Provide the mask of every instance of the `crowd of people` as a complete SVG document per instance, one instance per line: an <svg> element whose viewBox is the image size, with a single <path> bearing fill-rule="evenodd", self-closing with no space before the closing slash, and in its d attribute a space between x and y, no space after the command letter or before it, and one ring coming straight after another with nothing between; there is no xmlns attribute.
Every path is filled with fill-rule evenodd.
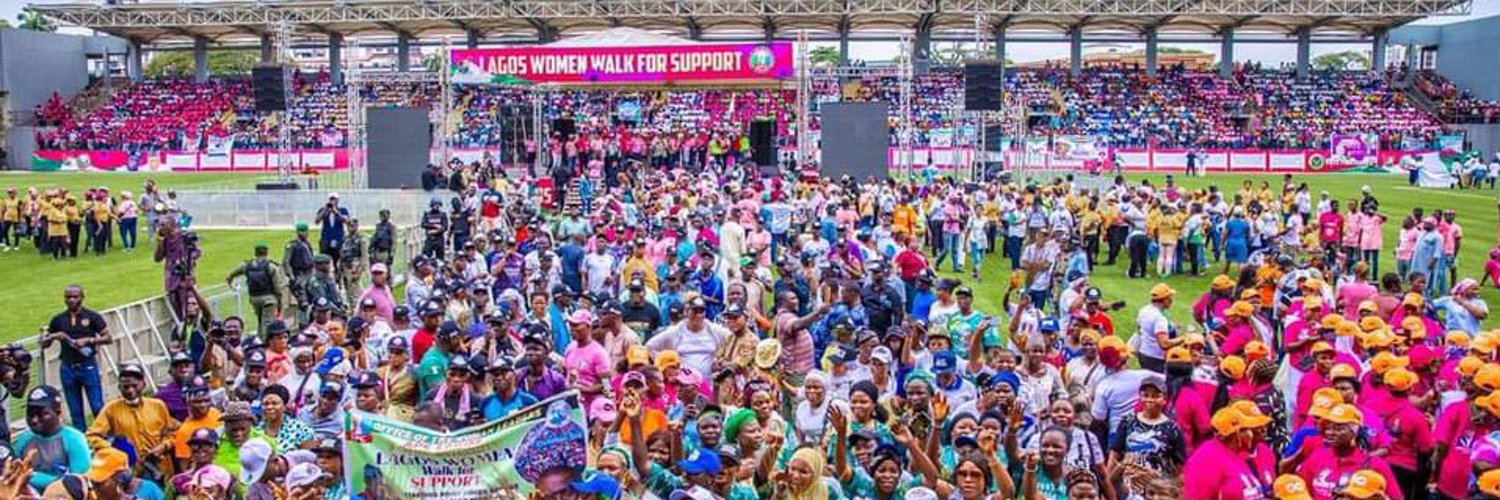
<svg viewBox="0 0 1500 500"><path fill-rule="evenodd" d="M1441 127L1438 119L1416 109L1377 72L1318 72L1300 82L1284 71L1237 68L1229 79L1212 72L1165 66L1154 78L1137 67L1089 66L1076 77L1057 67L1009 69L1004 82L1007 102L1028 108L1031 118L1026 124L1032 134L1101 135L1110 146L1309 148L1325 147L1332 133L1375 133L1387 148L1413 141L1429 144ZM451 142L458 147L509 147L512 159L536 153L537 132L517 134L512 131L532 129L532 106L540 104L544 127L564 118L587 117L586 132L619 149L635 147L676 152L691 134L723 137L731 146L747 132L745 122L760 118L773 119L781 142L794 145L795 90L785 89L558 90L546 91L498 86L461 86L453 92ZM239 147L265 148L275 146L281 119L289 120L295 147L343 147L348 135L347 87L319 74L298 76L286 118L255 113L248 83L234 79L200 84L177 80L139 82L116 91L106 105L75 117L62 101L44 103L37 113L58 127L37 137L43 148L201 149L209 146L208 138L233 135ZM962 71L941 67L913 78L913 145L944 145L974 135L975 123L963 112ZM889 127L899 127L900 80L892 69L866 68L848 75L813 72L810 129L819 130L819 102L880 101L892 103ZM367 105L439 106L442 92L437 83L383 83L362 87L360 100ZM1444 95L1461 95L1437 76L1425 73L1417 86ZM1476 113L1472 99L1433 96L1457 112ZM1021 123L1007 123L1007 133L1020 133ZM636 137L647 139L632 147Z"/></svg>
<svg viewBox="0 0 1500 500"><path fill-rule="evenodd" d="M159 220L172 219L175 224L181 222L183 215L172 190L159 191L153 181L146 181L138 197L128 190L113 195L107 187L90 188L81 193L72 192L66 188L44 188L28 187L23 190L11 185L0 197L0 252L18 251L28 244L38 253L51 256L56 260L78 258L81 247L85 254L103 255L116 246L117 230L119 248L125 252L132 252L137 248L139 231L146 230L148 242L158 237Z"/></svg>
<svg viewBox="0 0 1500 500"><path fill-rule="evenodd" d="M422 250L408 262L393 262L387 214L368 230L332 195L273 261L266 243L226 277L248 287L257 318L215 318L186 284L180 327L169 334L171 378L152 388L140 365L117 366L119 398L103 401L97 346L114 342L104 320L86 306L82 286L63 290L65 307L48 326L43 347L61 350L60 387L29 384L21 352L0 348L0 386L26 402L26 430L10 438L0 497L338 499L372 496L345 489L346 414L357 409L436 430L460 430L489 422L566 391L578 391L589 424L586 480L540 485L536 498L921 499L1309 499L1500 498L1500 363L1479 281L1456 272L1464 234L1450 206L1432 205L1406 215L1383 211L1377 192L1335 200L1297 179L1200 189L1119 179L1091 189L1062 179L1035 185L996 180L920 184L804 176L767 177L752 163L700 161L657 166L627 161L587 192L543 196L532 177L509 178L485 163L437 168L452 204L435 201L421 218ZM1091 283L1099 273L1127 274L1140 292L1106 293ZM1215 275L1204 289L1178 291L1158 280L1176 273ZM1382 228L1400 223L1399 241L1384 242Z"/></svg>

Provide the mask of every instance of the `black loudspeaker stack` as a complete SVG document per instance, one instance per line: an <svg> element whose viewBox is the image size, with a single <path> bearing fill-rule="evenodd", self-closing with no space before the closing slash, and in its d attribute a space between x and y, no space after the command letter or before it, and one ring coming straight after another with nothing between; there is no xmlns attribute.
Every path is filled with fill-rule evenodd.
<svg viewBox="0 0 1500 500"><path fill-rule="evenodd" d="M971 61L966 63L964 68L965 84L965 111L1003 111L1003 63L994 61Z"/></svg>
<svg viewBox="0 0 1500 500"><path fill-rule="evenodd" d="M576 136L577 134L575 121L571 118L559 118L552 121L552 130L558 133L565 138L571 138Z"/></svg>
<svg viewBox="0 0 1500 500"><path fill-rule="evenodd" d="M751 140L752 156L754 163L761 166L772 166L776 164L775 131L775 121L767 119L758 119L752 122L750 140Z"/></svg>
<svg viewBox="0 0 1500 500"><path fill-rule="evenodd" d="M283 111L287 108L285 92L284 70L282 66L271 65L269 66L258 66L252 69L252 78L255 109L260 112Z"/></svg>

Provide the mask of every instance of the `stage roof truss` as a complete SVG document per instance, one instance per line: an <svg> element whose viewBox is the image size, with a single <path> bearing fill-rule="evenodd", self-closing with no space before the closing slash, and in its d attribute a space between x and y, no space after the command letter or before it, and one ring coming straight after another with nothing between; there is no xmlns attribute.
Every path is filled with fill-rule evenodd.
<svg viewBox="0 0 1500 500"><path fill-rule="evenodd" d="M1319 25L1350 28L1369 33L1429 16L1469 13L1471 0L504 0L376 0L148 2L113 5L95 3L41 4L26 7L58 23L85 27L142 42L197 36L222 37L253 33L281 22L289 22L299 34L318 36L336 33L360 35L375 32L404 32L417 37L468 31L482 36L543 40L610 26L656 29L672 25L711 39L717 30L736 33L746 29L777 27L772 36L785 37L789 27L837 34L841 26L853 31L870 26L899 26L911 31L924 21L935 29L951 28L982 15L996 25L1050 27L1080 25L1087 30L1094 22L1137 29L1216 31L1228 27L1255 28L1289 34Z"/></svg>

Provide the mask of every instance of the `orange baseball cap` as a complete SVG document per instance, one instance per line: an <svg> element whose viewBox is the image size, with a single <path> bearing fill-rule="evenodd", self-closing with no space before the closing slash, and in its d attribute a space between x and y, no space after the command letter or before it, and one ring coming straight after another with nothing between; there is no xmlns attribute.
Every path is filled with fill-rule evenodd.
<svg viewBox="0 0 1500 500"><path fill-rule="evenodd" d="M1494 391L1489 394L1479 396L1475 401L1476 405L1486 410L1493 416L1500 417L1500 391Z"/></svg>
<svg viewBox="0 0 1500 500"><path fill-rule="evenodd" d="M1413 339L1424 339L1427 335L1425 325L1421 318L1416 316L1408 316L1403 319L1401 326L1407 336Z"/></svg>
<svg viewBox="0 0 1500 500"><path fill-rule="evenodd" d="M1490 363L1486 363L1473 375L1473 383L1482 389L1491 391L1500 389L1500 364Z"/></svg>
<svg viewBox="0 0 1500 500"><path fill-rule="evenodd" d="M1375 498L1383 494L1387 486L1387 482L1384 476L1374 470L1364 469L1356 472L1350 476L1342 491L1343 495L1359 499L1366 499Z"/></svg>
<svg viewBox="0 0 1500 500"><path fill-rule="evenodd" d="M1312 500L1307 484L1301 477L1294 474L1283 474L1276 479L1273 486L1274 493L1277 500Z"/></svg>
<svg viewBox="0 0 1500 500"><path fill-rule="evenodd" d="M1238 380L1242 379L1247 368L1247 363L1245 359L1239 356L1231 355L1220 360L1219 367L1220 371L1233 380Z"/></svg>
<svg viewBox="0 0 1500 500"><path fill-rule="evenodd" d="M1366 312L1370 312L1374 313L1379 311L1379 306L1375 301L1371 300L1363 300L1358 305L1358 312L1362 313Z"/></svg>
<svg viewBox="0 0 1500 500"><path fill-rule="evenodd" d="M1318 341L1313 344L1310 348L1310 353L1315 354L1326 352L1333 352L1336 350L1328 342L1322 341Z"/></svg>
<svg viewBox="0 0 1500 500"><path fill-rule="evenodd" d="M1224 313L1229 316L1247 317L1254 312L1254 306L1248 302L1241 300L1233 303Z"/></svg>
<svg viewBox="0 0 1500 500"><path fill-rule="evenodd" d="M1480 492L1492 496L1500 496L1500 469L1492 469L1479 476L1477 481Z"/></svg>
<svg viewBox="0 0 1500 500"><path fill-rule="evenodd" d="M1402 305L1407 306L1422 307L1425 302L1423 296L1417 293L1407 293L1402 300Z"/></svg>
<svg viewBox="0 0 1500 500"><path fill-rule="evenodd" d="M1397 367L1385 372L1382 377L1383 382L1389 389L1400 391L1405 391L1410 389L1420 380L1417 374L1403 367Z"/></svg>
<svg viewBox="0 0 1500 500"><path fill-rule="evenodd" d="M1160 300L1174 296L1177 292L1165 283L1159 283L1150 288L1150 294L1151 300Z"/></svg>
<svg viewBox="0 0 1500 500"><path fill-rule="evenodd" d="M1348 424L1363 425L1363 416L1361 411L1354 406L1346 403L1340 403L1329 409L1326 419L1330 422L1340 424Z"/></svg>
<svg viewBox="0 0 1500 500"><path fill-rule="evenodd" d="M1357 336L1362 333L1357 323L1353 321L1343 321L1335 330L1335 334L1339 336Z"/></svg>
<svg viewBox="0 0 1500 500"><path fill-rule="evenodd" d="M1325 329L1336 329L1340 324L1344 322L1344 319L1342 315L1335 313L1330 313L1323 316L1320 321L1320 326Z"/></svg>
<svg viewBox="0 0 1500 500"><path fill-rule="evenodd" d="M1462 357L1457 365L1457 372L1464 377L1473 377L1485 363L1480 358L1473 356L1465 356L1463 359Z"/></svg>
<svg viewBox="0 0 1500 500"><path fill-rule="evenodd" d="M1316 278L1308 278L1302 282L1301 289L1306 290L1321 290L1326 284L1323 280Z"/></svg>
<svg viewBox="0 0 1500 500"><path fill-rule="evenodd" d="M1231 278L1223 273L1214 277L1211 282L1211 288L1217 290L1224 290L1232 288L1236 282Z"/></svg>
<svg viewBox="0 0 1500 500"><path fill-rule="evenodd" d="M1323 387L1313 393L1309 410L1309 414L1317 418L1327 418L1330 410L1334 407L1344 403L1341 393L1331 387Z"/></svg>
<svg viewBox="0 0 1500 500"><path fill-rule="evenodd" d="M1496 342L1494 336L1487 334L1480 334L1473 337L1468 346L1470 350L1478 352L1486 355L1493 354L1496 350Z"/></svg>
<svg viewBox="0 0 1500 500"><path fill-rule="evenodd" d="M657 353L656 360L656 364L657 368L664 371L673 368L681 368L681 362L680 355L674 350L664 350Z"/></svg>
<svg viewBox="0 0 1500 500"><path fill-rule="evenodd" d="M1404 368L1409 366L1409 359L1405 356L1397 356L1388 351L1384 351L1375 355L1370 361L1370 370L1377 374L1382 374L1394 368Z"/></svg>
<svg viewBox="0 0 1500 500"><path fill-rule="evenodd" d="M1183 346L1204 346L1206 343L1206 339L1201 333L1191 333L1183 336Z"/></svg>
<svg viewBox="0 0 1500 500"><path fill-rule="evenodd" d="M1113 350L1123 356L1129 356L1131 352L1128 344L1117 336L1109 335L1101 338L1098 343L1098 347L1100 351L1108 349Z"/></svg>
<svg viewBox="0 0 1500 500"><path fill-rule="evenodd" d="M1321 296L1315 295L1306 295L1302 297L1303 303L1303 307L1304 311L1308 311L1319 310L1323 308L1324 302Z"/></svg>
<svg viewBox="0 0 1500 500"><path fill-rule="evenodd" d="M1246 419L1244 415L1234 409L1229 407L1225 407L1215 412L1211 419L1211 424L1217 433L1222 436L1230 435L1248 427L1246 425Z"/></svg>
<svg viewBox="0 0 1500 500"><path fill-rule="evenodd" d="M1471 341L1470 335L1466 332L1457 330L1453 330L1446 333L1445 338L1445 342L1450 345L1461 347L1468 347Z"/></svg>
<svg viewBox="0 0 1500 500"><path fill-rule="evenodd" d="M1268 357L1270 353L1270 349L1265 343L1258 341L1250 341L1245 344L1243 351L1247 362L1253 362L1260 359L1264 359Z"/></svg>
<svg viewBox="0 0 1500 500"><path fill-rule="evenodd" d="M1192 352L1185 347L1179 346L1168 350L1166 354L1166 362L1192 362Z"/></svg>
<svg viewBox="0 0 1500 500"><path fill-rule="evenodd" d="M1364 348L1385 348L1393 346L1398 340L1394 334L1388 329L1383 327L1368 332L1360 339Z"/></svg>
<svg viewBox="0 0 1500 500"><path fill-rule="evenodd" d="M1348 378L1353 379L1357 379L1359 372L1354 366L1346 363L1340 363L1332 366L1329 373L1329 379L1334 380Z"/></svg>
<svg viewBox="0 0 1500 500"><path fill-rule="evenodd" d="M1359 329L1369 332L1384 328L1386 324L1383 320L1375 316L1367 316L1360 319L1358 323Z"/></svg>
<svg viewBox="0 0 1500 500"><path fill-rule="evenodd" d="M1253 402L1249 400L1237 400L1229 405L1229 408L1239 412L1245 419L1243 423L1243 427L1248 428L1258 428L1271 423L1272 419L1268 416L1261 412L1257 405Z"/></svg>

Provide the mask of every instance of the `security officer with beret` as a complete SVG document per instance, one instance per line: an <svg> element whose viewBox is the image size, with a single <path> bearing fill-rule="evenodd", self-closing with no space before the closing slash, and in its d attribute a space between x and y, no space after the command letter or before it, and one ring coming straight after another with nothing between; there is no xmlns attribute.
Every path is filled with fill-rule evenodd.
<svg viewBox="0 0 1500 500"><path fill-rule="evenodd" d="M314 257L316 253L308 239L309 235L309 225L305 222L299 222L295 225L296 237L285 245L283 256L283 268L290 272L291 282L291 289L294 295L296 306L305 308L310 303L307 297L303 294L314 271ZM284 314L285 317L301 317L293 314Z"/></svg>
<svg viewBox="0 0 1500 500"><path fill-rule="evenodd" d="M324 298L334 312L342 312L347 310L337 282L332 273L332 258L325 254L319 254L314 258L315 266L315 273L307 280L303 294L309 302L314 302ZM305 316L302 321L307 322Z"/></svg>

